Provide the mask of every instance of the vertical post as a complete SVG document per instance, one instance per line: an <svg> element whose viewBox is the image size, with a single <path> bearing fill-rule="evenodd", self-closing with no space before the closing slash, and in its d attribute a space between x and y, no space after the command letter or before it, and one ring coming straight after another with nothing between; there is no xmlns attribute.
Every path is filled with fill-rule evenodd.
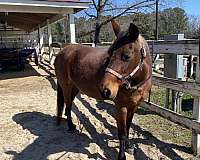
<svg viewBox="0 0 200 160"><path fill-rule="evenodd" d="M49 53L49 63L51 63L52 54L51 49L52 40L51 27L49 19L47 19L47 25L48 39Z"/></svg>
<svg viewBox="0 0 200 160"><path fill-rule="evenodd" d="M169 104L170 90L169 88L166 88L166 93L165 104L165 108L170 109Z"/></svg>
<svg viewBox="0 0 200 160"><path fill-rule="evenodd" d="M67 36L66 38L67 34L67 33L66 29L67 31L69 27L68 28L68 23L69 19L68 21L69 17L67 14L65 14L63 15L64 19L64 31L63 29L64 37L64 43L67 43Z"/></svg>
<svg viewBox="0 0 200 160"><path fill-rule="evenodd" d="M75 30L75 25L74 14L69 14L70 30L70 42L73 43L71 44L76 43L76 39Z"/></svg>
<svg viewBox="0 0 200 160"><path fill-rule="evenodd" d="M185 76L184 69L184 60L183 55L167 54L165 54L164 57L164 76L167 77L182 80L184 80L184 74ZM177 112L181 112L181 105L182 93L178 91L172 90L172 96L171 98L172 104L171 106L173 111ZM184 38L184 34L178 34L176 35L168 35L164 37L164 40L183 40ZM165 106L169 105L169 89L167 89L166 92L166 97Z"/></svg>
<svg viewBox="0 0 200 160"><path fill-rule="evenodd" d="M158 6L159 0L156 0L156 28L155 35L155 39L158 40Z"/></svg>
<svg viewBox="0 0 200 160"><path fill-rule="evenodd" d="M200 154L200 134L196 134L193 130L192 133L192 148L195 155ZM193 112L193 118L199 122L200 122L200 96L198 97L194 97ZM199 55L197 59L196 74L196 83L200 83L200 38L199 41Z"/></svg>
<svg viewBox="0 0 200 160"><path fill-rule="evenodd" d="M51 27L49 19L47 19L47 29L48 35L48 39L49 47L52 43L52 40Z"/></svg>
<svg viewBox="0 0 200 160"><path fill-rule="evenodd" d="M39 57L39 61L40 63L42 59L42 55L43 51L42 52L44 40L44 36L42 28L41 29L39 24L38 28L38 32L39 40L38 38L39 44L38 43L39 49L39 53L38 57L39 55L38 59Z"/></svg>
<svg viewBox="0 0 200 160"><path fill-rule="evenodd" d="M156 0L156 24L155 35L155 39L157 42L158 38L158 4L159 0ZM148 102L151 102L151 89L150 89L148 98ZM157 58L158 54L156 54L154 59L153 60L153 64ZM96 44L95 43L95 45L96 45ZM153 56L153 53L152 54Z"/></svg>

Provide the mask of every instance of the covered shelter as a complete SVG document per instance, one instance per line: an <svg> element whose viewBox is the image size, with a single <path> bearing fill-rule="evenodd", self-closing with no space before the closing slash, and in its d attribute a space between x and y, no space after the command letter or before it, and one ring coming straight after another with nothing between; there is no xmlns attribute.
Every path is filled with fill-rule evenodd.
<svg viewBox="0 0 200 160"><path fill-rule="evenodd" d="M75 32L74 14L84 9L88 8L90 2L85 2L78 0L5 0L0 0L0 35L1 39L0 40L2 44L3 37L6 37L16 35L20 35L24 34L25 35L33 32L37 32L37 43L40 52L43 45L44 39L44 35L43 28L47 26L48 40L48 46L52 45L51 25L49 25L53 23L66 18L67 22L66 27L68 28L70 37L70 43L76 43Z"/></svg>

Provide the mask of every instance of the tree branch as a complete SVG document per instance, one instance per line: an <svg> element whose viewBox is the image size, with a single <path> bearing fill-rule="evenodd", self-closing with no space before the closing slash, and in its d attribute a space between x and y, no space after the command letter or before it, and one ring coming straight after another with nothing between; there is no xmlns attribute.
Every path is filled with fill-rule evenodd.
<svg viewBox="0 0 200 160"><path fill-rule="evenodd" d="M97 6L94 0L92 0L94 6L97 11Z"/></svg>
<svg viewBox="0 0 200 160"><path fill-rule="evenodd" d="M88 13L85 11L85 14L90 17L92 18L96 18L96 16Z"/></svg>
<svg viewBox="0 0 200 160"><path fill-rule="evenodd" d="M132 8L136 9L137 8L138 8L142 7L139 5L141 5L148 2L153 2L154 1L155 3L155 0L146 0L141 2L130 6L120 13L116 15L115 16L108 19L100 24L100 28L101 27L111 21L127 13L127 11L131 10ZM146 6L148 6L147 4ZM137 7L135 8L134 7L135 7Z"/></svg>

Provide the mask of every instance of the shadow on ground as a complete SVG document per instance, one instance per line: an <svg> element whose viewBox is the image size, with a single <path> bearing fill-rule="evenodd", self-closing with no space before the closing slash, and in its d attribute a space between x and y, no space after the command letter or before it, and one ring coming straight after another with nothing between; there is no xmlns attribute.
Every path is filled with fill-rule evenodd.
<svg viewBox="0 0 200 160"><path fill-rule="evenodd" d="M89 119L85 114L78 110L78 107L73 103L73 111L79 118L80 122L91 136L91 138L86 135L86 134L78 132L73 134L67 132L66 123L59 126L55 126L55 117L38 112L26 112L17 114L13 116L13 120L18 124L20 124L23 128L31 132L33 135L38 136L33 143L27 146L22 152L18 153L15 151L8 151L5 153L9 154L14 155L13 160L25 160L30 159L39 160L43 160L47 159L52 154L62 152L66 152L60 156L63 156L70 152L75 153L81 153L87 155L88 159L92 158L96 159L99 158L103 160L106 159L97 152L93 154L87 149L90 143L96 143L104 152L105 157L110 160L116 159L117 152L115 148L108 147L107 140L113 139L113 137L109 135L103 134L99 134L96 130L95 126L93 126ZM57 157L56 159L62 158L61 157Z"/></svg>
<svg viewBox="0 0 200 160"><path fill-rule="evenodd" d="M164 155L170 159L177 160L185 160L175 152L174 149L187 153L192 154L192 151L190 147L188 147L182 146L177 144L169 143L162 141L153 135L149 132L143 129L139 126L132 123L131 127L137 135L140 135L137 137L143 137L141 138L135 138L131 140L132 144L135 144L137 149L134 156L136 160L149 160L149 158L143 151L139 146L139 144L143 144L151 147L155 147ZM100 102L102 103L98 103L97 106L99 109L103 109L107 111L108 111L108 113L112 115L113 113L109 111L111 111L112 105L108 103L107 104ZM141 115L151 114L152 113L147 111L147 112L142 109L139 109L138 113ZM159 156L158 158L160 158Z"/></svg>
<svg viewBox="0 0 200 160"><path fill-rule="evenodd" d="M110 147L108 145L108 140L117 140L117 129L113 124L108 123L107 119L95 110L86 100L82 98L78 94L77 99L84 105L86 109L100 121L104 124L105 128L110 131L111 135L106 134L97 132L96 128L90 121L87 115L83 112L79 110L77 105L73 104L73 111L79 119L81 123L90 135L91 137L81 132L79 132L72 134L67 132L66 122L60 126L55 126L55 117L43 113L37 112L26 112L17 114L13 116L13 120L18 124L32 133L33 135L38 136L33 143L27 146L24 150L19 153L15 151L9 151L5 152L14 156L13 160L25 160L29 159L40 160L46 160L51 155L56 153L65 152L55 159L59 159L64 156L69 152L76 153L81 153L87 155L89 160L91 158L98 159L96 158L104 159L115 160L117 156L117 152L116 148ZM139 147L140 143L146 145L150 147L155 147L164 155L170 159L183 160L183 158L176 153L174 149L187 153L191 153L191 149L180 145L169 143L162 141L157 138L149 132L144 130L137 125L132 124L132 129L137 133L138 137L131 140L131 142L135 144L137 149L134 156L136 160L145 160L149 159L147 154ZM96 105L99 110L105 110L109 115L113 116L115 112L114 105L100 101ZM91 143L95 143L103 150L105 158L98 153L92 154L87 148ZM150 114L143 111L139 111L139 114Z"/></svg>
<svg viewBox="0 0 200 160"><path fill-rule="evenodd" d="M0 80L12 79L19 78L34 76L40 76L40 74L31 66L33 65L27 64L25 65L25 69L20 71L14 70L5 70L4 72L0 73Z"/></svg>

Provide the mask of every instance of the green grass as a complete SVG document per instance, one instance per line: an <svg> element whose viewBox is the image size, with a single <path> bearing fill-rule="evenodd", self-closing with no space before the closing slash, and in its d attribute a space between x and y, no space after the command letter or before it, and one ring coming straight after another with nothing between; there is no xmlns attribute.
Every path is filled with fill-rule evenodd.
<svg viewBox="0 0 200 160"><path fill-rule="evenodd" d="M165 106L166 90L165 88L157 87L158 86L153 86L151 92L151 102L152 102L158 105L163 107ZM182 110L181 114L185 116L191 117L192 116L193 102L193 98L191 94L185 93L184 92L182 99ZM170 96L170 104L169 108L171 108L171 93Z"/></svg>
<svg viewBox="0 0 200 160"><path fill-rule="evenodd" d="M191 140L192 132L189 130L182 127L181 126L169 121L146 109L140 108L135 116L136 120L138 121L139 125L146 129L157 137L158 137L165 141L169 141L173 143L182 145L190 147L191 145ZM152 87L151 96L151 102L152 102L161 106L164 107L165 103L166 89L160 87L154 86ZM182 98L183 99L182 106L183 111L180 113L191 118L192 114L193 99L192 95L188 94L185 93ZM170 98L171 100L171 95Z"/></svg>
<svg viewBox="0 0 200 160"><path fill-rule="evenodd" d="M154 137L155 137L162 140L163 141L167 141L170 143L178 144L181 145L189 147L191 146L191 140L192 132L189 130L182 127L181 126L174 123L155 114L149 112L151 111L145 110L147 111L143 111L142 110L143 114L139 113L135 114L135 118L141 127L147 130L148 132L153 133ZM141 112L140 110L139 112Z"/></svg>

